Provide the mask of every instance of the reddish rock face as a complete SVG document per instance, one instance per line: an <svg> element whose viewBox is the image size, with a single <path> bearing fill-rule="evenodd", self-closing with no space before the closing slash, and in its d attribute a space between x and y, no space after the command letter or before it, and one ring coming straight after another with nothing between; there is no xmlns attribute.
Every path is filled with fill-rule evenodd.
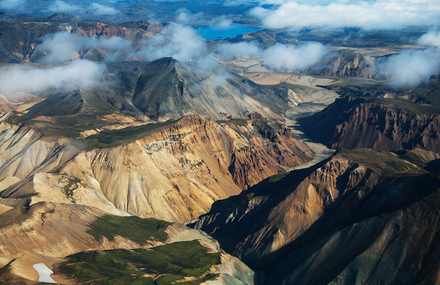
<svg viewBox="0 0 440 285"><path fill-rule="evenodd" d="M307 134L334 149L367 147L378 150L388 150L411 149L420 148L432 151L440 151L440 117L437 115L422 115L403 110L392 104L359 98L347 98L339 99L322 111L303 120L302 124Z"/></svg>
<svg viewBox="0 0 440 285"><path fill-rule="evenodd" d="M280 130L276 130L262 126L259 122L254 122L253 127L259 132L248 132L244 135L250 140L256 143L253 145L247 145L234 151L231 157L231 162L229 169L235 182L243 189L250 187L261 181L263 177L268 177L267 174L275 175L283 172L279 165L287 167L286 171L305 162L314 155L308 146L292 137L290 129L284 128ZM240 131L237 125L234 128Z"/></svg>

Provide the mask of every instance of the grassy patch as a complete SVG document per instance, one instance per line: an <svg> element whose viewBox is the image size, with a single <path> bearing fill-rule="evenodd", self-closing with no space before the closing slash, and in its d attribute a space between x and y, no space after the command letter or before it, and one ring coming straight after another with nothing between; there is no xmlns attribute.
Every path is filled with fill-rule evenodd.
<svg viewBox="0 0 440 285"><path fill-rule="evenodd" d="M91 251L78 253L68 256L66 261L58 265L56 270L70 278L75 279L78 283L99 284L170 284L175 281L183 279L183 277L191 277L198 278L208 271L212 265L220 264L220 253L208 253L208 249L202 246L196 241L181 242L170 244L149 249L143 249L127 250L121 249L105 251ZM203 282L201 279L212 278L212 274L198 280L196 284ZM152 276L157 276L154 282ZM150 276L144 276L148 273Z"/></svg>
<svg viewBox="0 0 440 285"><path fill-rule="evenodd" d="M391 152L385 152L375 151L367 149L350 149L352 150L343 149L338 153L342 156L352 160L357 161L361 164L366 165L373 168L378 169L382 172L384 176L393 176L405 174L418 174L425 173L425 171L419 168L418 168L399 156Z"/></svg>
<svg viewBox="0 0 440 285"><path fill-rule="evenodd" d="M277 166L277 167L281 173L286 173L287 172L283 167L279 166Z"/></svg>
<svg viewBox="0 0 440 285"><path fill-rule="evenodd" d="M255 197L255 193L250 193L246 195L246 199L249 201L253 199Z"/></svg>
<svg viewBox="0 0 440 285"><path fill-rule="evenodd" d="M216 122L219 123L231 124L243 126L247 125L247 121L244 119L233 119L229 120L220 120Z"/></svg>
<svg viewBox="0 0 440 285"><path fill-rule="evenodd" d="M157 111L153 110L154 111L149 111L144 114L149 117L152 120L157 121L159 117L159 115Z"/></svg>
<svg viewBox="0 0 440 285"><path fill-rule="evenodd" d="M300 91L311 89L310 87L302 85L287 83L288 82L283 82L279 85L290 89L296 93L298 93Z"/></svg>
<svg viewBox="0 0 440 285"><path fill-rule="evenodd" d="M342 81L338 82L332 83L329 85L327 86L336 87L341 87L352 86L356 86L357 84L358 83L347 81Z"/></svg>
<svg viewBox="0 0 440 285"><path fill-rule="evenodd" d="M67 185L63 187L64 192L67 198L73 200L73 194L75 190L80 186L78 184L82 181L78 178L73 176L69 176L68 179L68 183Z"/></svg>
<svg viewBox="0 0 440 285"><path fill-rule="evenodd" d="M90 223L90 228L87 232L97 240L104 236L109 240L113 240L116 235L129 239L140 244L144 244L149 240L154 240L165 241L169 236L164 232L166 228L171 223L150 218L145 220L135 216L127 217L122 217L110 215L107 215L100 217L91 224Z"/></svg>
<svg viewBox="0 0 440 285"><path fill-rule="evenodd" d="M431 105L425 104L416 104L409 100L398 99L394 99L386 98L388 99L380 98L376 98L376 100L382 103L387 105L388 108L393 109L400 109L404 111L419 115L440 114L440 106Z"/></svg>
<svg viewBox="0 0 440 285"><path fill-rule="evenodd" d="M269 183L274 183L279 181L285 177L286 177L288 173L282 173L284 174L275 175L270 177L269 179Z"/></svg>
<svg viewBox="0 0 440 285"><path fill-rule="evenodd" d="M276 231L280 229L284 223L284 216L282 217L275 223L274 227L274 231Z"/></svg>
<svg viewBox="0 0 440 285"><path fill-rule="evenodd" d="M299 150L295 152L295 156L296 154L301 160L305 162L313 160L312 159L312 158L308 156L298 148L296 149Z"/></svg>
<svg viewBox="0 0 440 285"><path fill-rule="evenodd" d="M423 200L428 201L440 202L440 187L438 190L424 198Z"/></svg>
<svg viewBox="0 0 440 285"><path fill-rule="evenodd" d="M146 135L148 132L163 126L169 125L175 122L177 120L169 120L169 121L161 123L144 125L140 126L132 127L128 127L123 129L117 130L105 130L97 134L90 136L85 139L86 144L90 147L104 148L117 146L125 142L133 141Z"/></svg>
<svg viewBox="0 0 440 285"><path fill-rule="evenodd" d="M61 137L76 138L80 137L80 133L84 131L92 129L100 128L103 126L108 125L111 123L99 119L93 115L88 115L74 116L64 117L60 116L58 117L54 117L54 122L42 121L30 119L26 119L26 115L21 116L13 115L8 118L7 122L14 124L23 124L29 126L34 126L47 137Z"/></svg>

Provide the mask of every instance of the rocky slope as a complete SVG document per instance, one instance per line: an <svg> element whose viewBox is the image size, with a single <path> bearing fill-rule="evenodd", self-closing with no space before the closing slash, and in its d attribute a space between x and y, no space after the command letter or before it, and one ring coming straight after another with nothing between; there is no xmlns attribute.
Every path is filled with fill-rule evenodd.
<svg viewBox="0 0 440 285"><path fill-rule="evenodd" d="M410 101L400 100L370 99L345 97L337 100L322 111L302 120L301 125L309 136L335 149L365 147L380 150L390 150L422 148L433 151L440 151L440 116L425 111L429 106L415 104Z"/></svg>
<svg viewBox="0 0 440 285"><path fill-rule="evenodd" d="M440 186L438 172L429 173L420 168L431 159L437 159L438 155L424 151L410 152L403 155L362 149L341 152L337 155L308 169L294 171L286 175L271 177L237 196L215 203L209 213L189 223L191 227L203 230L218 240L227 251L240 258L253 268L265 270L265 284L329 284L343 284L365 281L370 276L374 281L391 280L388 284L401 280L400 272L411 269L406 275L411 284L427 272L435 279L438 269L431 261L419 264L419 260L430 260L430 249L437 251L434 240L437 235L438 203L420 201L431 194L429 200L436 200L434 193ZM412 250L410 246L396 242L402 240L426 241L425 250ZM384 264L389 261L385 256L393 260L393 270L388 272ZM381 275L374 275L374 264L382 263L376 270L383 270ZM420 221L431 216L429 225ZM404 224L410 224L412 228L404 229ZM414 231L417 227L421 227L420 232ZM387 243L393 247L386 247Z"/></svg>
<svg viewBox="0 0 440 285"><path fill-rule="evenodd" d="M79 149L83 146L77 142L65 142L43 138L41 133L25 127L20 128L4 123L3 142L1 146L4 150L0 157L4 162L1 168L2 178L1 204L16 205L46 201L92 205L114 214L128 213L141 216L181 222L195 218L209 210L213 202L236 194L271 175L276 174L308 161L313 153L306 145L294 139L288 129L274 129L265 121L239 121L243 125L225 124L220 125L209 119L204 119L197 115L189 115L175 123L152 130L137 140L108 148L97 148L86 151ZM111 131L108 135L98 135L89 137L87 143L95 143L112 135Z"/></svg>
<svg viewBox="0 0 440 285"><path fill-rule="evenodd" d="M77 205L41 202L29 207L17 207L0 215L0 239L1 243L0 254L1 267L12 260L6 271L0 270L1 280L17 281L21 280L27 284L37 284L38 274L33 270L32 265L38 263L43 263L50 268L63 261L65 256L83 251L98 250L107 250L110 254L114 249L125 250L130 250L163 246L173 243L179 243L198 240L202 247L212 253L219 253L220 257L219 264L209 269L212 274L220 274L219 278L228 278L239 283L253 284L253 272L236 258L230 256L222 251L217 242L205 234L188 228L180 224L172 224L155 220L144 220L134 217L125 218L107 215L102 211L92 207ZM56 281L66 284L77 284L71 276L67 276L56 271L53 277Z"/></svg>

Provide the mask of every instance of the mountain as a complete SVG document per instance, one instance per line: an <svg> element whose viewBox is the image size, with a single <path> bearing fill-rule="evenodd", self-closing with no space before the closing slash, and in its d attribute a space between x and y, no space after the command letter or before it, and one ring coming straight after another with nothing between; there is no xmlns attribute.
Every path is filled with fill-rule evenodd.
<svg viewBox="0 0 440 285"><path fill-rule="evenodd" d="M164 27L164 24L154 23L149 23L145 21L123 24L120 25L101 21L87 20L59 13L46 18L30 18L6 19L0 23L0 32L2 40L2 44L0 47L0 62L9 63L32 62L38 62L44 54L36 50L36 46L42 42L44 36L61 32L68 32L89 37L93 36L109 38L115 36L138 43L145 39L153 37ZM86 48L78 51L80 57L98 61L103 59L106 53L105 49Z"/></svg>
<svg viewBox="0 0 440 285"><path fill-rule="evenodd" d="M438 169L431 173L423 169L431 161L438 160L438 154L420 150L400 154L362 149L352 150L343 150L329 159L307 169L293 171L287 174L270 177L239 195L214 203L210 212L186 224L191 227L203 230L218 240L226 251L238 257L255 269L264 270L264 284L340 284L384 281L388 284L433 284L438 282L439 270L433 258L438 251L438 232L439 208L437 192L440 185Z"/></svg>
<svg viewBox="0 0 440 285"><path fill-rule="evenodd" d="M296 102L296 98L284 87L258 85L249 80L232 73L221 75L198 70L171 58L163 58L147 63L134 61L117 63L110 66L106 84L92 88L70 91L60 91L51 95L44 101L31 108L28 114L22 117L24 121L40 116L54 116L80 114L113 113L116 109L125 114L144 120L145 114L154 120L163 121L180 118L188 114L195 113L205 115L217 120L232 118L239 118L248 119L251 113L258 113L267 119L280 119L280 115Z"/></svg>
<svg viewBox="0 0 440 285"><path fill-rule="evenodd" d="M27 205L42 201L83 204L97 207L112 214L128 214L182 222L195 218L209 210L213 202L236 194L269 176L283 172L310 160L314 153L304 144L293 138L289 128L279 128L264 120L240 120L219 124L210 119L205 119L197 115L188 115L180 120L161 124L154 124L104 131L88 137L83 142L46 137L40 132L24 126L20 127L2 123L3 130L0 134L1 184L0 195L2 203L11 206Z"/></svg>
<svg viewBox="0 0 440 285"><path fill-rule="evenodd" d="M310 67L305 73L310 75L325 76L347 77L362 78L377 78L381 76L375 72L374 65L376 57L365 55L349 50L341 50L327 56L318 63Z"/></svg>
<svg viewBox="0 0 440 285"><path fill-rule="evenodd" d="M372 98L358 98L346 97L338 99L322 111L301 120L301 125L309 136L335 149L365 147L380 150L391 150L420 148L433 151L440 151L440 118L436 106L425 104L416 104L408 100Z"/></svg>

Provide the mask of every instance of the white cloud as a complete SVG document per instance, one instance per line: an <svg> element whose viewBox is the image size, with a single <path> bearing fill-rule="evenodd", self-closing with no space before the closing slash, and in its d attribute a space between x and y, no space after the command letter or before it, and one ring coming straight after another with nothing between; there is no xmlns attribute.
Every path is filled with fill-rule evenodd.
<svg viewBox="0 0 440 285"><path fill-rule="evenodd" d="M191 59L197 59L201 58L207 54L207 47L205 42L193 28L177 25L170 25L161 31L160 35L145 41L143 43L142 49L132 56L138 57L142 57L147 60L152 60L164 57L172 57L180 61L187 61Z"/></svg>
<svg viewBox="0 0 440 285"><path fill-rule="evenodd" d="M405 87L415 87L424 82L428 82L429 78L439 72L440 66L440 54L439 49L431 48L426 50L415 50L405 51L397 55L390 56L383 61L376 64L376 71L383 72L391 78L390 85Z"/></svg>
<svg viewBox="0 0 440 285"><path fill-rule="evenodd" d="M413 26L438 25L440 18L440 4L438 1L412 0L401 1L391 0L378 0L376 1L332 1L332 4L327 1L304 2L302 1L286 1L274 10L261 7L251 9L250 14L261 20L264 27L277 29L286 28L299 30L305 27L324 27L328 28L349 27L358 27L366 29L387 29L400 28L408 26Z"/></svg>
<svg viewBox="0 0 440 285"><path fill-rule="evenodd" d="M119 11L111 7L100 4L95 2L90 5L90 7L94 14L101 15L114 15L119 13Z"/></svg>
<svg viewBox="0 0 440 285"><path fill-rule="evenodd" d="M194 14L186 8L181 8L176 11L177 14L175 20L178 23L186 25L199 25L222 26L229 26L233 24L232 20L228 19L226 15L218 16L219 17L206 16L204 13L200 12Z"/></svg>
<svg viewBox="0 0 440 285"><path fill-rule="evenodd" d="M106 70L105 65L86 60L76 60L65 66L61 66L45 68L34 68L30 66L17 65L0 69L0 92L22 92L37 93L46 91L53 88L63 88L69 90L80 88L85 88L95 86L102 83L103 76Z"/></svg>
<svg viewBox="0 0 440 285"><path fill-rule="evenodd" d="M79 11L82 9L80 7L75 5L71 5L65 2L60 0L57 0L51 4L47 9L47 11L55 13L58 12L59 12L63 13L68 12L66 13Z"/></svg>
<svg viewBox="0 0 440 285"><path fill-rule="evenodd" d="M278 70L284 69L293 70L303 70L316 63L328 52L328 48L319 43L311 43L301 46L286 45L278 44L266 50L262 50L257 43L251 42L252 43L241 42L239 43L217 44L209 49L205 40L192 28L178 25L171 25L162 31L160 35L154 38L144 41L142 49L130 55L132 57L141 57L149 61L164 57L172 57L180 61L185 62L190 60L197 61L197 67L201 69L209 69L216 64L215 58L219 58L222 60L230 60L239 55L244 56L258 56L262 57L265 64L270 68Z"/></svg>
<svg viewBox="0 0 440 285"><path fill-rule="evenodd" d="M237 56L237 55L246 56L256 56L260 55L262 51L260 49L257 43L253 42L250 43L246 42L240 42L238 43L234 43L220 44L216 45L215 50L219 57L223 60L230 60Z"/></svg>
<svg viewBox="0 0 440 285"><path fill-rule="evenodd" d="M440 47L440 32L438 31L436 32L432 31L424 35L417 40L417 44L423 46L431 46Z"/></svg>
<svg viewBox="0 0 440 285"><path fill-rule="evenodd" d="M21 10L26 5L27 1L25 0L4 0L0 1L0 9L5 10Z"/></svg>
<svg viewBox="0 0 440 285"><path fill-rule="evenodd" d="M74 53L79 51L84 48L100 48L110 50L127 50L131 45L131 41L125 40L117 36L109 38L108 39L103 37L98 38L95 36L91 38L65 32L60 32L60 33L48 35L43 38L43 42L36 47L36 50L48 52L43 61L51 63L58 62L64 62L72 60Z"/></svg>
<svg viewBox="0 0 440 285"><path fill-rule="evenodd" d="M328 54L328 48L323 45L319 43L312 42L302 46L297 46L277 44L262 52L265 65L266 65L272 69L279 70L304 70L314 64L318 63L324 55Z"/></svg>

